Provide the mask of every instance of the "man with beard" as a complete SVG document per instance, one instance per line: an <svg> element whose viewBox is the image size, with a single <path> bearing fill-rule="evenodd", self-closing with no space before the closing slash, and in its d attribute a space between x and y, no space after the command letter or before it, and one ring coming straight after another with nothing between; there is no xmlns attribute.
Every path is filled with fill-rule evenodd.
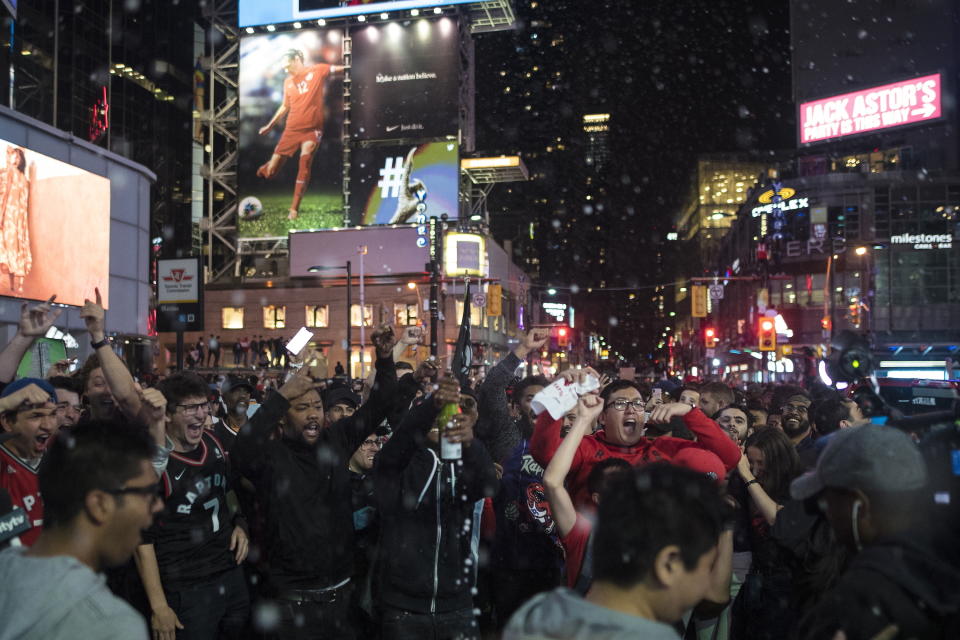
<svg viewBox="0 0 960 640"><path fill-rule="evenodd" d="M728 386L719 382L710 382L701 387L697 407L709 418L714 419L721 410L734 403L735 397L732 389Z"/></svg>
<svg viewBox="0 0 960 640"><path fill-rule="evenodd" d="M798 393L790 396L780 408L780 427L793 443L798 453L800 453L813 446L814 442L810 421L809 410L812 402L810 397L804 393Z"/></svg>
<svg viewBox="0 0 960 640"><path fill-rule="evenodd" d="M248 421L247 410L254 392L253 384L244 376L228 373L221 385L220 393L226 407L226 413L221 420L217 421L213 427L214 433L226 447L228 451L232 446L237 434Z"/></svg>
<svg viewBox="0 0 960 640"><path fill-rule="evenodd" d="M373 600L371 590L370 571L373 566L380 529L374 492L374 478L372 473L376 458L386 440L375 432L367 436L351 457L348 463L350 478L355 542L354 557L354 570L352 580L355 584L354 603L353 607L360 637L371 637L375 635L375 627L372 616Z"/></svg>
<svg viewBox="0 0 960 640"><path fill-rule="evenodd" d="M353 517L348 460L377 427L391 410L397 383L392 354L395 338L391 327L381 327L370 336L377 353L375 385L368 401L350 416L324 428L324 406L311 378L302 369L269 397L240 432L230 454L239 471L253 482L265 514L265 548L269 563L268 587L279 602L280 623L276 633L285 638L355 638L350 618L350 594L352 587L354 538ZM273 438L278 424L281 428L281 437Z"/></svg>
<svg viewBox="0 0 960 640"><path fill-rule="evenodd" d="M518 417L511 417L507 399L506 390L516 371L525 361L529 353L539 350L546 342L550 334L548 329L538 328L528 332L514 350L490 370L478 391L480 417L476 429L477 437L484 443L495 462L502 463L524 439L528 439L532 433L534 416L531 407L532 398L549 383L543 376L528 376L514 386L511 404Z"/></svg>

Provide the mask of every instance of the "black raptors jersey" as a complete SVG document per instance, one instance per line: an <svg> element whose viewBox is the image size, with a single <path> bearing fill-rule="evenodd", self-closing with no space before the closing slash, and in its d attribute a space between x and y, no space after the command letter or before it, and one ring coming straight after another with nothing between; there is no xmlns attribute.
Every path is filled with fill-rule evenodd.
<svg viewBox="0 0 960 640"><path fill-rule="evenodd" d="M180 587L208 579L236 566L234 554L229 548L233 526L226 499L229 466L226 451L217 438L206 430L197 449L187 453L171 452L166 471L161 478L165 504L145 538L145 542L154 544L162 585L167 590L176 590Z"/></svg>

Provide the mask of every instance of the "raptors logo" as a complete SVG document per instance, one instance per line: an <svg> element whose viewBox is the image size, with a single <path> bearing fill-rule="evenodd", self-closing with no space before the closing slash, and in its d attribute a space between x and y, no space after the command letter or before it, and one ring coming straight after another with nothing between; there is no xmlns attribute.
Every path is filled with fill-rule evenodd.
<svg viewBox="0 0 960 640"><path fill-rule="evenodd" d="M533 518L548 535L553 533L555 528L555 524L552 518L543 486L539 483L532 483L527 486L526 492L527 500L527 507L529 512Z"/></svg>

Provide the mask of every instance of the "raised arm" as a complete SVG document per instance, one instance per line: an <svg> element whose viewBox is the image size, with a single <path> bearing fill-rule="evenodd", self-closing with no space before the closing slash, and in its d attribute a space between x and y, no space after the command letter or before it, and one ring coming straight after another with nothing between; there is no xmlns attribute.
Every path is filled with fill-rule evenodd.
<svg viewBox="0 0 960 640"><path fill-rule="evenodd" d="M506 392L516 370L527 357L530 352L541 348L549 337L549 332L544 329L533 329L525 335L515 349L489 371L483 382L478 389L478 399L479 417L476 430L477 437L492 451L500 432L509 425L511 420Z"/></svg>
<svg viewBox="0 0 960 640"><path fill-rule="evenodd" d="M577 516L573 501L564 483L573 462L576 457L583 438L590 429L603 409L603 401L597 394L588 394L580 398L578 416L570 431L557 449L544 472L543 483L550 506L551 515L558 528L558 532L561 538L567 536L574 527Z"/></svg>
<svg viewBox="0 0 960 640"><path fill-rule="evenodd" d="M397 384L396 373L392 353L396 340L392 327L382 325L371 335L371 341L376 348L377 358L375 363L376 375L369 398L352 416L345 417L329 427L332 437L340 439L345 451L353 452L388 416L393 405Z"/></svg>
<svg viewBox="0 0 960 640"><path fill-rule="evenodd" d="M102 299L98 288L95 288L95 301L86 300L80 314L85 323L92 343L96 345L95 350L99 358L102 370L108 386L121 411L128 417L133 418L137 417L141 409L141 403L134 379L124 363L105 340L105 312L102 306Z"/></svg>
<svg viewBox="0 0 960 640"><path fill-rule="evenodd" d="M769 496L764 488L753 474L750 468L749 462L746 456L742 456L737 466L738 472L746 485L751 499L768 524L772 526L775 524L779 510L783 509L783 505L779 505L774 499Z"/></svg>
<svg viewBox="0 0 960 640"><path fill-rule="evenodd" d="M28 351L36 338L44 336L57 318L62 313L61 309L51 311L51 306L57 295L53 295L47 301L29 308L27 303L22 303L18 331L14 337L4 348L0 355L0 383L8 383L13 380L24 354Z"/></svg>
<svg viewBox="0 0 960 640"><path fill-rule="evenodd" d="M741 452L739 448L716 423L705 415L701 410L682 403L671 403L657 406L653 410L648 421L652 423L668 424L674 417L681 416L687 428L697 436L696 447L711 451L719 457L728 472L735 468L741 457Z"/></svg>

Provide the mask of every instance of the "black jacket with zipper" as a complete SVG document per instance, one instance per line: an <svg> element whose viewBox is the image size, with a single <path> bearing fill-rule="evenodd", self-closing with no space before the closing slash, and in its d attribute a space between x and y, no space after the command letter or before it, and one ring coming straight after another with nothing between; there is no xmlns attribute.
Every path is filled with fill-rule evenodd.
<svg viewBox="0 0 960 640"><path fill-rule="evenodd" d="M350 577L353 571L354 542L351 491L348 460L368 435L374 432L392 408L396 385L393 358L377 359L374 387L369 399L354 413L321 430L317 442L311 446L299 440L271 437L290 404L281 394L274 392L240 431L231 450L231 461L255 486L259 503L265 513L266 527L264 545L269 565L270 584L276 590L322 588L335 585Z"/></svg>
<svg viewBox="0 0 960 640"><path fill-rule="evenodd" d="M376 470L376 493L381 519L380 574L381 601L384 605L418 613L441 613L473 607L471 590L474 585L477 559L472 545L480 514L479 501L494 494L497 481L493 462L483 443L476 439L462 448L462 462L443 462L425 439L439 412L429 397L425 402L412 409L380 453Z"/></svg>

